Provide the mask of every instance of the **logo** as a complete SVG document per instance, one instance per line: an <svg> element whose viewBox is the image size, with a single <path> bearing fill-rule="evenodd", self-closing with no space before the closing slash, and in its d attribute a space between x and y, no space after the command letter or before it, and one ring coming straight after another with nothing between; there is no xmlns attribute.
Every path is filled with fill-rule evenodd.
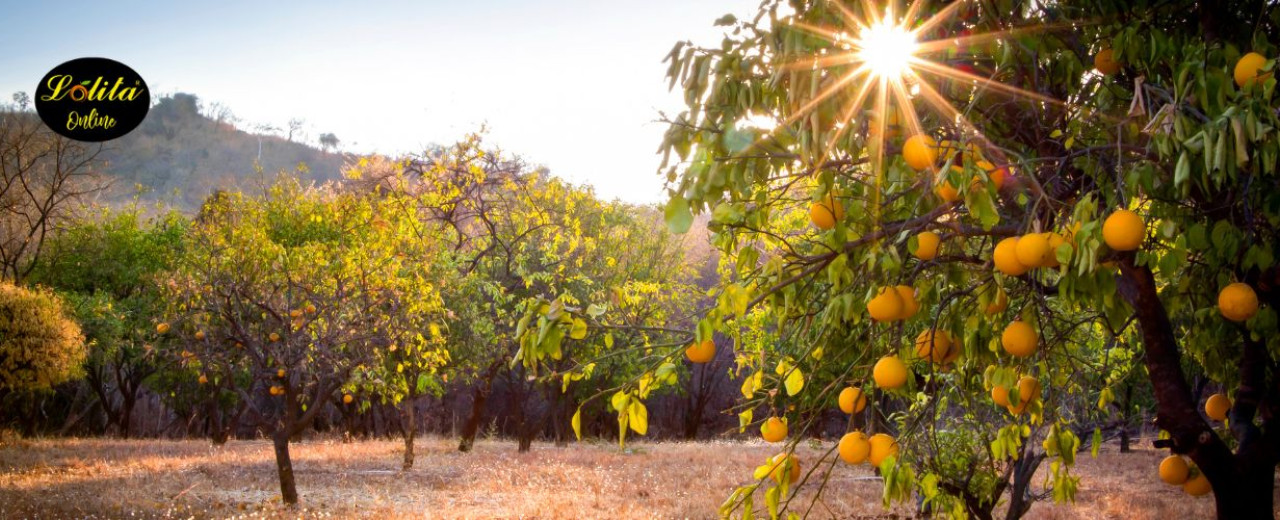
<svg viewBox="0 0 1280 520"><path fill-rule="evenodd" d="M35 91L34 101L37 112L45 124L58 134L77 141L102 142L121 137L134 129L143 121L150 107L150 98L146 83L133 69L119 62L103 58L80 58L63 63L49 71L41 80Z"/></svg>

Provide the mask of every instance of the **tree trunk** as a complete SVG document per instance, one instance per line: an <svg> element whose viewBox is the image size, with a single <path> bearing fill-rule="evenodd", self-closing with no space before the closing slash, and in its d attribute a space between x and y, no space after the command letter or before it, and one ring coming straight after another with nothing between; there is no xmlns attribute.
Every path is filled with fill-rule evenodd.
<svg viewBox="0 0 1280 520"><path fill-rule="evenodd" d="M1045 453L1031 454L1027 449L1020 460L1016 463L1013 475L1013 481L1010 493L1010 500L1006 515L1006 520L1017 520L1023 517L1030 509L1034 502L1029 495L1030 488L1034 474L1045 457Z"/></svg>
<svg viewBox="0 0 1280 520"><path fill-rule="evenodd" d="M471 412L462 429L458 451L464 452L468 452L472 450L474 443L483 415L486 401L488 396L490 383L486 381L476 386L473 395L473 400Z"/></svg>
<svg viewBox="0 0 1280 520"><path fill-rule="evenodd" d="M1120 453L1131 453L1131 447L1129 429L1132 417L1132 399L1134 382L1130 381L1126 386L1124 397L1122 401L1123 407L1121 414L1120 435Z"/></svg>
<svg viewBox="0 0 1280 520"><path fill-rule="evenodd" d="M417 428L415 412L415 404L413 398L405 399L404 418L402 422L402 430L405 447L403 465L403 470L407 471L411 469L414 463L414 444Z"/></svg>
<svg viewBox="0 0 1280 520"><path fill-rule="evenodd" d="M1274 474L1277 458L1274 446L1280 433L1262 434L1253 421L1266 384L1267 354L1264 346L1249 339L1246 332L1240 368L1241 381L1231 415L1232 432L1239 443L1238 454L1233 454L1199 412L1198 403L1182 371L1178 346L1173 327L1158 296L1156 284L1150 268L1134 266L1132 254L1122 258L1118 287L1120 293L1134 310L1143 338L1144 358L1157 402L1157 425L1169 432L1172 452L1189 455L1213 486L1218 519L1272 519Z"/></svg>
<svg viewBox="0 0 1280 520"><path fill-rule="evenodd" d="M282 501L286 504L291 505L297 504L298 498L294 474L289 451L290 433L287 428L280 428L273 436L277 467L281 490Z"/></svg>

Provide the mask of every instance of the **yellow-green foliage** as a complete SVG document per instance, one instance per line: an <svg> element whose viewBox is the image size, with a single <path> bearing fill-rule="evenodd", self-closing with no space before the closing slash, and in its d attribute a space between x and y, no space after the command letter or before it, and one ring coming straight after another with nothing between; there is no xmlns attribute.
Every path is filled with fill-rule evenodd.
<svg viewBox="0 0 1280 520"><path fill-rule="evenodd" d="M80 327L64 315L62 303L53 293L38 289L31 290L0 282L0 390L36 390L45 389L78 376L87 353Z"/></svg>

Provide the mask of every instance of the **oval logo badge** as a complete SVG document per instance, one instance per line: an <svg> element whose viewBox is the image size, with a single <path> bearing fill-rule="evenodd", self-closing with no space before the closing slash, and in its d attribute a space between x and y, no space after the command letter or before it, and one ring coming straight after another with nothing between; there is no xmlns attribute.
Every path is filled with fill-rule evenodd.
<svg viewBox="0 0 1280 520"><path fill-rule="evenodd" d="M41 80L35 91L34 100L35 108L45 124L58 134L74 140L89 142L103 142L123 136L140 125L150 108L150 97L146 83L133 69L119 62L104 58L80 58L63 63L49 71Z"/></svg>

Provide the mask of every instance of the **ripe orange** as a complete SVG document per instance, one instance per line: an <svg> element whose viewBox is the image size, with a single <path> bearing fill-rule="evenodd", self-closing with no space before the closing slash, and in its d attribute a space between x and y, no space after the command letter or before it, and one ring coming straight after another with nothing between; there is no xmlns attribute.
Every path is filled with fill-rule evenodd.
<svg viewBox="0 0 1280 520"><path fill-rule="evenodd" d="M954 203L960 200L960 193L958 189L950 184L944 175L939 174L936 180L934 189L939 198L948 203ZM963 171L962 167L956 166L952 166L952 170Z"/></svg>
<svg viewBox="0 0 1280 520"><path fill-rule="evenodd" d="M1027 267L1042 267L1048 264L1051 254L1048 236L1046 233L1031 233L1026 235L1019 237L1015 247L1015 252L1018 262Z"/></svg>
<svg viewBox="0 0 1280 520"><path fill-rule="evenodd" d="M993 252L993 262L997 270L1008 276L1019 276L1027 272L1031 268L1019 262L1017 256L1016 249L1019 238L1015 237L1010 237L1002 240L997 244Z"/></svg>
<svg viewBox="0 0 1280 520"><path fill-rule="evenodd" d="M841 459L847 464L854 465L866 462L871 452L872 447L866 435L860 431L854 431L844 435L839 442L838 447L838 452Z"/></svg>
<svg viewBox="0 0 1280 520"><path fill-rule="evenodd" d="M1249 52L1239 59L1234 69L1234 79L1237 85L1242 88L1248 88L1259 82L1265 81L1270 77L1271 73L1267 73L1260 76L1258 74L1261 68L1265 65L1267 58L1260 54L1255 52Z"/></svg>
<svg viewBox="0 0 1280 520"><path fill-rule="evenodd" d="M284 378L286 373L285 369L282 368L277 370L277 378Z"/></svg>
<svg viewBox="0 0 1280 520"><path fill-rule="evenodd" d="M1030 404L1038 400L1040 396L1041 388L1040 384L1036 378L1029 376L1024 376L1018 382L1018 388L1019 404L1016 406L1011 405L1007 407L1010 413L1014 415L1019 415L1025 411Z"/></svg>
<svg viewBox="0 0 1280 520"><path fill-rule="evenodd" d="M993 402L1002 407L1010 407L1009 395L1009 391L1006 387L999 385L994 385L991 391L991 395Z"/></svg>
<svg viewBox="0 0 1280 520"><path fill-rule="evenodd" d="M274 332L269 334L269 340L272 342L278 342L281 338L279 334Z"/></svg>
<svg viewBox="0 0 1280 520"><path fill-rule="evenodd" d="M314 304L308 303L305 307L305 313L308 314L314 314L317 312L317 308Z"/></svg>
<svg viewBox="0 0 1280 520"><path fill-rule="evenodd" d="M946 355L942 360L944 366L942 370L945 372L949 369L949 365L955 362L959 358L963 351L963 346L959 340L947 333L947 337L951 344Z"/></svg>
<svg viewBox="0 0 1280 520"><path fill-rule="evenodd" d="M1255 291L1247 284L1237 282L1228 285L1220 291L1218 298L1218 306L1221 314L1226 318L1232 321L1239 322L1247 321L1257 313L1259 304Z"/></svg>
<svg viewBox="0 0 1280 520"><path fill-rule="evenodd" d="M871 465L879 467L884 459L890 456L896 456L898 452L898 446L894 438L886 434L881 433L871 436L869 440L870 447L870 451L868 460Z"/></svg>
<svg viewBox="0 0 1280 520"><path fill-rule="evenodd" d="M761 424L761 433L762 437L766 442L775 443L785 440L788 431L786 423L781 419L777 417L771 417Z"/></svg>
<svg viewBox="0 0 1280 520"><path fill-rule="evenodd" d="M714 340L709 339L701 342L694 342L685 351L686 356L692 363L705 363L709 362L714 358L716 351Z"/></svg>
<svg viewBox="0 0 1280 520"><path fill-rule="evenodd" d="M208 383L208 379L206 375L202 374L201 374L198 379L199 384L203 385Z"/></svg>
<svg viewBox="0 0 1280 520"><path fill-rule="evenodd" d="M872 319L879 322L893 321L901 318L904 305L902 299L898 291L893 287L882 287L878 294L867 303L867 309Z"/></svg>
<svg viewBox="0 0 1280 520"><path fill-rule="evenodd" d="M949 353L951 346L951 341L948 333L942 330L934 331L930 329L926 329L919 334L915 342L916 348L916 353L919 358L930 361L934 363L942 363Z"/></svg>
<svg viewBox="0 0 1280 520"><path fill-rule="evenodd" d="M343 398L342 400L344 404L350 404L352 403L354 399L352 395L350 394L344 394Z"/></svg>
<svg viewBox="0 0 1280 520"><path fill-rule="evenodd" d="M1139 248L1146 234L1145 225L1141 217L1134 212L1129 210L1122 209L1114 212L1105 220L1103 227L1103 239L1111 249L1118 251L1132 251Z"/></svg>
<svg viewBox="0 0 1280 520"><path fill-rule="evenodd" d="M1094 60L1095 70L1104 75L1112 75L1120 71L1121 65L1114 57L1114 53L1112 49L1104 49L1094 56Z"/></svg>
<svg viewBox="0 0 1280 520"><path fill-rule="evenodd" d="M922 134L917 134L907 139L904 144L902 153L905 160L910 167L918 171L929 169L933 167L937 160L937 143L932 137Z"/></svg>
<svg viewBox="0 0 1280 520"><path fill-rule="evenodd" d="M934 259L937 255L940 243L940 238L938 234L930 231L925 231L917 234L917 245L914 251L911 252L913 256L922 261L929 261Z"/></svg>
<svg viewBox="0 0 1280 520"><path fill-rule="evenodd" d="M889 355L881 358L873 367L873 378L877 386L883 389L889 390L901 387L906 384L908 376L907 366L895 355Z"/></svg>
<svg viewBox="0 0 1280 520"><path fill-rule="evenodd" d="M828 194L822 201L814 202L810 208L810 215L812 223L821 230L828 230L834 227L836 222L842 220L845 215L844 209L842 203Z"/></svg>
<svg viewBox="0 0 1280 520"><path fill-rule="evenodd" d="M298 318L302 316L303 312L302 310L298 309L292 309L294 310L290 310L289 315L292 318Z"/></svg>
<svg viewBox="0 0 1280 520"><path fill-rule="evenodd" d="M1216 393L1208 398L1205 404L1205 411L1207 416L1214 421L1222 421L1226 420L1229 411L1232 405L1230 398L1226 395L1222 393Z"/></svg>
<svg viewBox="0 0 1280 520"><path fill-rule="evenodd" d="M767 463L770 477L777 482L781 482L782 478L789 469L789 477L788 482L794 484L799 480L801 471L800 462L797 456L784 453L780 453L769 459Z"/></svg>
<svg viewBox="0 0 1280 520"><path fill-rule="evenodd" d="M206 335L204 331L197 331L194 336L197 341L203 341L206 337Z"/></svg>
<svg viewBox="0 0 1280 520"><path fill-rule="evenodd" d="M867 404L867 398L861 388L853 387L846 387L840 393L838 399L838 406L844 413L849 414L859 413L864 410Z"/></svg>
<svg viewBox="0 0 1280 520"><path fill-rule="evenodd" d="M902 320L909 319L918 313L920 309L920 305L915 296L915 289L910 286L904 285L899 285L894 287L898 293L902 304L902 308L897 319Z"/></svg>
<svg viewBox="0 0 1280 520"><path fill-rule="evenodd" d="M1022 358L1028 357L1034 353L1038 344L1038 332L1029 324L1022 321L1014 321L1008 325L1001 335L1001 343L1004 350L1011 355Z"/></svg>
<svg viewBox="0 0 1280 520"><path fill-rule="evenodd" d="M166 334L170 329L170 324L162 322L156 326L156 332L159 334Z"/></svg>
<svg viewBox="0 0 1280 520"><path fill-rule="evenodd" d="M1181 485L1187 482L1189 474L1189 467L1185 460L1180 455L1169 455L1163 459L1159 466L1158 471L1160 479L1167 484L1172 485Z"/></svg>
<svg viewBox="0 0 1280 520"><path fill-rule="evenodd" d="M1212 487L1210 483L1203 473L1197 471L1196 475L1186 481L1183 485L1183 491L1189 495L1197 497L1206 495L1212 491Z"/></svg>
<svg viewBox="0 0 1280 520"><path fill-rule="evenodd" d="M282 395L284 392L283 388L274 385L269 388L269 393L274 396L277 395Z"/></svg>

